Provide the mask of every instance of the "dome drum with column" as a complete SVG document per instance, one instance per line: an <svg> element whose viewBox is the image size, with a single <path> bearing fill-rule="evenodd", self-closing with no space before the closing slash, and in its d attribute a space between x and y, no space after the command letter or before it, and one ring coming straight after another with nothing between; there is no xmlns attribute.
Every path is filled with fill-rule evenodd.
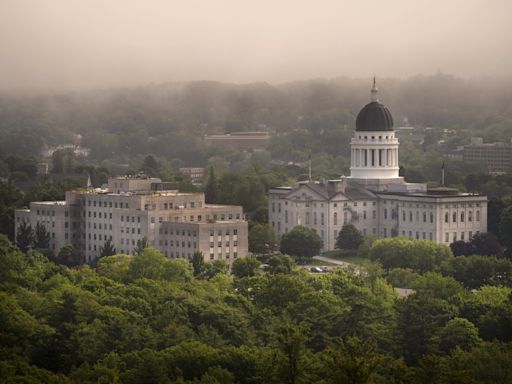
<svg viewBox="0 0 512 384"><path fill-rule="evenodd" d="M399 174L398 151L399 142L395 135L393 128L393 119L391 113L383 104L379 103L377 95L378 91L374 80L374 85L371 91L371 102L361 109L357 117L355 135L351 142L351 178L358 179L400 179Z"/></svg>

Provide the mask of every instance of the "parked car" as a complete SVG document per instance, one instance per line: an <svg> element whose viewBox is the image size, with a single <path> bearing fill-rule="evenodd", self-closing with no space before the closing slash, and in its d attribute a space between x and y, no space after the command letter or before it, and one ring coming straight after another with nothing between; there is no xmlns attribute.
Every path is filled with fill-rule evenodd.
<svg viewBox="0 0 512 384"><path fill-rule="evenodd" d="M310 272L315 273L321 273L324 271L321 268L317 267L311 267L310 270Z"/></svg>

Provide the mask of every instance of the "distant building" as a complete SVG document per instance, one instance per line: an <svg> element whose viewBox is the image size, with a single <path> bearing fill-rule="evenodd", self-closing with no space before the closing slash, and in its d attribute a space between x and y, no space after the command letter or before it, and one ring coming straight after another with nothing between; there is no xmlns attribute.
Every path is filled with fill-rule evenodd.
<svg viewBox="0 0 512 384"><path fill-rule="evenodd" d="M393 129L393 119L388 109L378 101L377 90L374 84L371 101L358 114L354 136L351 142L351 177L342 177L337 180L299 182L296 186L273 188L269 190L269 223L279 236L289 232L295 225L303 225L313 229L319 234L324 243L324 250L334 250L338 233L345 224L352 224L365 234L372 234L382 237L403 236L412 239L430 240L447 245L458 240L469 240L474 234L487 231L487 197L476 194L461 193L457 190L445 187L430 189L425 184L407 183L399 175L398 150L399 142Z"/></svg>
<svg viewBox="0 0 512 384"><path fill-rule="evenodd" d="M201 184L203 180L205 172L205 168L197 167L183 167L178 170L183 174L189 176L193 184Z"/></svg>
<svg viewBox="0 0 512 384"><path fill-rule="evenodd" d="M484 162L487 166L489 173L494 174L503 174L512 172L512 142L506 143L501 142L491 143L483 143L483 139L479 137L473 137L471 140L471 144L464 147L462 152L464 161L479 161Z"/></svg>
<svg viewBox="0 0 512 384"><path fill-rule="evenodd" d="M221 146L227 146L242 150L265 149L270 141L271 135L267 132L234 132L230 134L206 135L204 137L205 142L210 145Z"/></svg>
<svg viewBox="0 0 512 384"><path fill-rule="evenodd" d="M65 201L49 202L31 202L30 209L15 211L15 231L23 221L30 223L33 228L39 223L44 225L51 236L50 247L56 253L66 244L70 244L80 252L85 261L90 262L101 254L101 249L107 240L111 240L118 253L134 254L137 242L146 236L150 245L158 249L165 255L172 258L191 258L196 250L203 253L205 261L221 259L230 262L237 258L246 256L248 252L248 230L241 206L215 205L205 204L203 193L180 193L175 190L162 190L161 186L166 186L160 179L138 176L109 178L107 189L67 191Z"/></svg>
<svg viewBox="0 0 512 384"><path fill-rule="evenodd" d="M90 153L90 149L88 148L78 146L80 145L68 144L65 144L61 145L55 146L44 150L43 149L42 156L47 158L52 157L52 156L56 151L61 150L68 150L74 153L75 156L82 157L88 157Z"/></svg>
<svg viewBox="0 0 512 384"><path fill-rule="evenodd" d="M401 127L397 127L395 130L395 137L401 141L409 141L413 143L421 145L424 142L425 138L425 134L421 133L419 133L415 127L407 126L403 126Z"/></svg>
<svg viewBox="0 0 512 384"><path fill-rule="evenodd" d="M41 163L37 163L37 175L42 176L48 175L49 171L49 166L47 162L39 162Z"/></svg>

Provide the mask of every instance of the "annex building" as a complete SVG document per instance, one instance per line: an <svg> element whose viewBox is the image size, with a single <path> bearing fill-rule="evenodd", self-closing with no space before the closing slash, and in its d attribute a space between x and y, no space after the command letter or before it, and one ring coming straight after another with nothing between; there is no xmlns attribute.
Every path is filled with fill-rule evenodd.
<svg viewBox="0 0 512 384"><path fill-rule="evenodd" d="M487 230L487 197L475 194L462 193L455 189L443 187L429 189L424 183L407 183L399 174L399 142L395 135L392 116L388 108L379 102L377 89L375 83L371 91L371 102L362 108L356 119L356 128L351 143L351 164L349 177L343 176L337 180L299 182L296 186L273 188L269 190L269 223L280 237L298 224L314 229L324 241L324 250L334 250L338 234L344 224L352 224L365 234L372 234L382 237L402 236L413 239L424 239L446 244L459 240L469 240L473 235Z"/></svg>
<svg viewBox="0 0 512 384"><path fill-rule="evenodd" d="M100 256L102 248L107 240L111 240L117 253L134 254L137 241L146 237L150 246L157 248L166 256L172 258L192 258L194 252L199 251L203 253L205 261L220 259L230 262L237 258L246 256L248 252L248 227L241 206L215 205L205 204L204 193L180 193L169 183L164 183L159 179L139 175L109 178L107 188L70 191L66 193L65 201L55 201L31 202L30 209L15 210L15 231L23 221L28 222L34 229L37 223L43 224L51 235L50 248L57 253L63 245L70 244L81 253L84 261L89 262Z"/></svg>

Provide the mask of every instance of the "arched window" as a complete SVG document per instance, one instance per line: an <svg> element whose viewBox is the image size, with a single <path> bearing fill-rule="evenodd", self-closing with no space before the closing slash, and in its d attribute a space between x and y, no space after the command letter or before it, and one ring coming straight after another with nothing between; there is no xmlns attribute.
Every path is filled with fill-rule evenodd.
<svg viewBox="0 0 512 384"><path fill-rule="evenodd" d="M468 214L468 221L471 222L472 220L472 211L469 211Z"/></svg>
<svg viewBox="0 0 512 384"><path fill-rule="evenodd" d="M476 212L476 221L480 221L480 212L478 209Z"/></svg>
<svg viewBox="0 0 512 384"><path fill-rule="evenodd" d="M333 217L333 221L334 225L338 225L338 223L337 212L334 212Z"/></svg>
<svg viewBox="0 0 512 384"><path fill-rule="evenodd" d="M464 216L464 212L461 212L460 219L461 222L464 222L465 218Z"/></svg>
<svg viewBox="0 0 512 384"><path fill-rule="evenodd" d="M455 212L453 212L452 216L453 222L457 222L457 213Z"/></svg>

